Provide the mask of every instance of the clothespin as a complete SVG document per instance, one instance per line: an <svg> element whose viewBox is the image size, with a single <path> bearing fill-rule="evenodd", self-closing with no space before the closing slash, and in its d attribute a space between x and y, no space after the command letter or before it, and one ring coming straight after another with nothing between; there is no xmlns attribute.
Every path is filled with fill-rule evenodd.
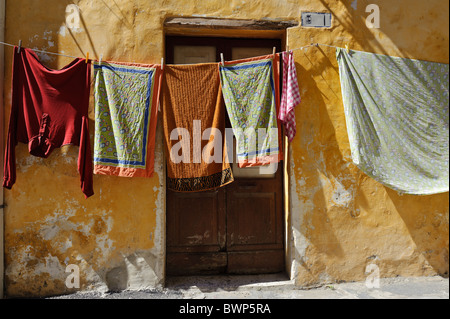
<svg viewBox="0 0 450 319"><path fill-rule="evenodd" d="M348 54L349 52L349 47L347 43L345 46L345 48L347 52Z"/></svg>
<svg viewBox="0 0 450 319"><path fill-rule="evenodd" d="M223 67L224 65L224 56L222 52L220 55L221 57L221 61Z"/></svg>
<svg viewBox="0 0 450 319"><path fill-rule="evenodd" d="M89 61L89 52L87 52L86 57L86 65Z"/></svg>
<svg viewBox="0 0 450 319"><path fill-rule="evenodd" d="M103 54L100 55L99 64L101 65L103 57Z"/></svg>
<svg viewBox="0 0 450 319"><path fill-rule="evenodd" d="M161 58L161 70L165 69L164 68L164 58Z"/></svg>
<svg viewBox="0 0 450 319"><path fill-rule="evenodd" d="M273 47L273 58L275 58L276 52L276 47Z"/></svg>
<svg viewBox="0 0 450 319"><path fill-rule="evenodd" d="M22 40L19 40L18 51L19 54L21 49L22 44Z"/></svg>
<svg viewBox="0 0 450 319"><path fill-rule="evenodd" d="M286 44L286 52L289 52L289 46L290 45Z"/></svg>

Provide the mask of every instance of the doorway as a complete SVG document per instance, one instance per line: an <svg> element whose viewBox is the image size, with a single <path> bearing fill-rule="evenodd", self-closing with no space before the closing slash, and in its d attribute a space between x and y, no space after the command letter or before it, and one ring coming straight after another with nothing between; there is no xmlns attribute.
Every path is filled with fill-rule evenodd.
<svg viewBox="0 0 450 319"><path fill-rule="evenodd" d="M277 170L269 170L262 174L258 168L239 168L234 163L232 168L235 182L216 190L194 193L180 193L167 190L166 217L167 250L166 267L167 275L249 274L282 273L285 269L283 210L283 163L279 162ZM166 58L168 64L189 64L215 62L219 61L222 52L227 61L270 54L276 46L277 53L281 51L281 39L249 39L167 36L166 41ZM227 128L232 126L227 118Z"/></svg>

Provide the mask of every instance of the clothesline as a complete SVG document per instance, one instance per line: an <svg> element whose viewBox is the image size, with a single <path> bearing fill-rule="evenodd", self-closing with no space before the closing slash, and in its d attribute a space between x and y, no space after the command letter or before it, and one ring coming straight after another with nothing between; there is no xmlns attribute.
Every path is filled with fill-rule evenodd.
<svg viewBox="0 0 450 319"><path fill-rule="evenodd" d="M315 43L311 43L311 44L297 48L291 49L289 49L289 51L293 51L302 50L311 47L316 47L323 46L335 48L339 48L336 46L334 46L325 44ZM78 57L72 56L59 53L52 52L41 50L33 49L33 51L42 53L66 57L75 59L80 57ZM7 46L13 47L17 46L16 45L8 43L2 42L0 40L0 44ZM280 53L287 52L285 51L281 51Z"/></svg>
<svg viewBox="0 0 450 319"><path fill-rule="evenodd" d="M286 51L277 52L280 53L284 53L288 51L292 51L301 50L311 47L316 47L323 46L335 48L339 48L340 47L325 44L315 43L311 43L311 44L297 48L285 50ZM222 63L224 62L223 60L223 56L221 53L222 59ZM257 56L253 58L258 58L263 56ZM274 54L276 54L277 53L274 48ZM348 49L347 45L346 48L347 49ZM266 55L262 55L264 56Z"/></svg>
<svg viewBox="0 0 450 319"><path fill-rule="evenodd" d="M5 159L4 187L11 189L16 180L15 149L17 142L27 143L31 154L43 158L62 145L63 141L80 147L77 164L82 190L86 198L93 195L93 173L122 176L149 176L153 173L154 153L158 108L161 100L165 132L166 151L172 155L169 133L187 123L206 120L207 114L219 114L217 110L228 113L233 130L243 132L248 128L268 130L277 129L281 123L286 127L284 134L292 141L296 131L295 108L301 101L295 62L291 51L323 46L341 49L330 45L313 43L291 50L287 47L287 57L283 56L282 70L273 67L273 62L261 63L267 56L243 59L238 64L246 67L220 68L220 75L215 64L178 66L164 76L160 65L137 68L129 63L109 62L110 66L95 74L96 78L94 92L96 124L93 162L89 136L90 63L76 63L68 70L61 70L61 78L41 71L45 68L30 50L24 48L22 54L14 54L14 67L10 120L10 127ZM425 195L448 191L448 148L442 147L448 144L448 126L442 113L448 105L448 64L423 61L372 54L368 57L360 51L351 51L346 46L337 57L344 110L349 129L349 137L353 162L369 176L386 186L405 193ZM230 166L219 165L213 170L179 166L173 170L168 188L178 191L191 191L213 189L233 180ZM248 142L237 136L236 157L240 167L253 166L253 154L261 165L282 160L280 135L258 134L258 146L255 140ZM418 105L422 111L421 123L414 123L416 113L417 95L423 103ZM364 143L375 135L386 141L383 145ZM405 147L398 148L393 136L401 136ZM434 124L433 143L430 143L430 132L425 129ZM207 164L224 164L212 155ZM190 164L190 155L183 154L182 164ZM41 89L48 86L55 89L48 94ZM16 115L25 112L34 116L22 117ZM204 83L218 89L205 90ZM247 112L243 112L236 105L245 106ZM37 93L42 103L34 102ZM68 112L60 113L62 107L67 108ZM74 75L67 80L67 71ZM31 94L16 94L25 90ZM403 72L389 72L393 68ZM223 97L225 108L219 102ZM416 157L417 149L423 153ZM61 54L38 50L49 54ZM430 82L436 85L430 90ZM379 76L373 77L374 69ZM9 46L18 47L7 43L0 43ZM192 108L193 104L203 108ZM89 60L89 52L84 59ZM120 108L115 105L127 105Z"/></svg>
<svg viewBox="0 0 450 319"><path fill-rule="evenodd" d="M42 50L33 49L33 51L42 53L47 54L49 54L61 56L70 58L74 58L74 59L78 58L78 57L67 55L59 53L50 52ZM0 41L0 44L12 47L15 47L16 45L11 44L3 42Z"/></svg>

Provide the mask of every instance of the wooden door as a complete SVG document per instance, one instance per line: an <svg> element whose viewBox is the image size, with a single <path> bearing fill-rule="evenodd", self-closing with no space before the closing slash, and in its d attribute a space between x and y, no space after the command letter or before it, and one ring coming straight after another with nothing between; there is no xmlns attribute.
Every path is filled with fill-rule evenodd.
<svg viewBox="0 0 450 319"><path fill-rule="evenodd" d="M234 182L217 190L194 193L178 193L167 190L167 214L166 218L167 230L167 275L200 275L225 273L234 274L256 274L280 272L284 271L283 223L283 200L282 163L278 163L277 170L270 168L239 168L233 163ZM202 38L182 37L167 37L166 59L168 63L184 64L195 63L218 62L222 52L226 60L233 60L272 53L274 45L280 51L280 40Z"/></svg>

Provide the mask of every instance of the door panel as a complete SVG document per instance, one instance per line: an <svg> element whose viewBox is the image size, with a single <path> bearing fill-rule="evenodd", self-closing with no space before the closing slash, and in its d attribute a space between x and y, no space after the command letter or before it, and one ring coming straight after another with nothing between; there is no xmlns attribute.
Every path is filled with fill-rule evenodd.
<svg viewBox="0 0 450 319"><path fill-rule="evenodd" d="M283 272L285 267L284 260L284 252L281 248L274 250L259 250L243 252L228 252L227 257L227 268L226 272L229 274L257 274L276 273Z"/></svg>
<svg viewBox="0 0 450 319"><path fill-rule="evenodd" d="M276 241L275 221L275 194L271 193L259 193L255 190L254 192L230 192L228 198L229 215L230 221L228 224L228 251L233 250L245 249L249 246L254 245L261 245L275 243Z"/></svg>
<svg viewBox="0 0 450 319"><path fill-rule="evenodd" d="M210 253L197 253L193 252L188 254L172 253L167 255L166 262L166 274L175 276L196 275L210 275L227 273L226 272L228 261L228 255L226 252Z"/></svg>
<svg viewBox="0 0 450 319"><path fill-rule="evenodd" d="M214 191L191 193L179 193L167 190L167 275L198 275L223 273L244 274L255 274L279 272L284 271L282 162L269 168L239 168L234 163L232 167L235 179L233 183ZM222 52L226 60L233 60L250 57L271 54L275 45L281 50L279 40L197 38L167 37L166 63L184 64L218 62Z"/></svg>
<svg viewBox="0 0 450 319"><path fill-rule="evenodd" d="M200 252L219 251L225 249L225 218L224 191L218 190L201 193L184 193L168 192L167 209L167 219L171 221L167 226L171 236L167 238L168 252L184 252L195 251Z"/></svg>
<svg viewBox="0 0 450 319"><path fill-rule="evenodd" d="M225 272L227 261L227 255L224 251L226 245L225 194L224 190L219 190L197 193L179 193L171 191L167 191L167 262L167 274L174 275L207 274L216 274Z"/></svg>
<svg viewBox="0 0 450 319"><path fill-rule="evenodd" d="M231 183L227 189L227 246L228 258L227 273L241 273L249 274L254 273L279 272L284 271L283 221L283 204L281 170L280 168L272 179L256 179L252 178L238 179L237 183Z"/></svg>

